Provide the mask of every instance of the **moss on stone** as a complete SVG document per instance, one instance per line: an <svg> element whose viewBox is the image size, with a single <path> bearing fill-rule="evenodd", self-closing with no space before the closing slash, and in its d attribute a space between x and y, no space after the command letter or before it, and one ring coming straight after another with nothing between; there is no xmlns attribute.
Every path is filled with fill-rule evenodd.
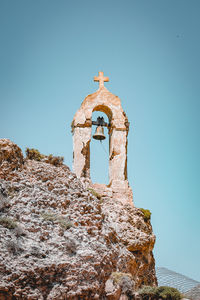
<svg viewBox="0 0 200 300"><path fill-rule="evenodd" d="M115 284L119 284L122 278L125 277L125 276L130 278L131 279L132 279L132 275L129 273L117 272L113 272L111 275L111 277L112 279Z"/></svg>
<svg viewBox="0 0 200 300"><path fill-rule="evenodd" d="M151 218L151 214L150 210L142 208L139 209L142 211L142 212L144 216L144 220L147 221L149 221Z"/></svg>
<svg viewBox="0 0 200 300"><path fill-rule="evenodd" d="M13 229L17 227L17 223L11 218L7 217L0 217L0 225L1 225L6 228L11 229Z"/></svg>
<svg viewBox="0 0 200 300"><path fill-rule="evenodd" d="M62 229L66 230L73 226L73 223L66 217L61 216L50 212L44 212L46 213L42 213L41 215L44 221L48 221L50 222L59 224L59 225Z"/></svg>
<svg viewBox="0 0 200 300"><path fill-rule="evenodd" d="M99 200L103 197L93 189L92 188L88 188L88 192L89 190L92 194L93 195L98 199L99 199Z"/></svg>

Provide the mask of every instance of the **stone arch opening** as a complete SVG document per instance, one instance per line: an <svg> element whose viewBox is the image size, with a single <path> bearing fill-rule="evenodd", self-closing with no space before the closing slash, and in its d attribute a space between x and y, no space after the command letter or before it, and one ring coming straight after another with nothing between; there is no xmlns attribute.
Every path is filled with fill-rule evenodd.
<svg viewBox="0 0 200 300"><path fill-rule="evenodd" d="M112 120L112 112L110 108L108 106L104 105L98 105L94 107L93 112L97 111L100 112L101 112L107 115L109 122L110 124Z"/></svg>
<svg viewBox="0 0 200 300"><path fill-rule="evenodd" d="M92 138L94 134L97 127L97 126L93 125L92 127L90 145L90 177L93 183L108 184L109 184L109 137L108 128L104 127L104 134L107 138L101 142ZM105 122L109 124L109 119L107 114L105 114L105 112L100 111L97 109L95 109L92 114L92 119L93 121L97 119L98 116L103 117Z"/></svg>

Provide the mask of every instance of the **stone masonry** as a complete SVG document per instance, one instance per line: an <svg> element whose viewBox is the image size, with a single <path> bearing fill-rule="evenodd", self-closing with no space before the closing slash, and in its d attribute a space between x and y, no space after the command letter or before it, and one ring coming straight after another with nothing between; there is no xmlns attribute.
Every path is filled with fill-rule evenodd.
<svg viewBox="0 0 200 300"><path fill-rule="evenodd" d="M74 151L73 156L73 170L77 176L100 193L108 195L113 198L113 200L117 199L125 203L129 203L133 205L133 200L132 191L129 185L127 175L127 139L129 128L129 123L126 115L122 108L120 99L107 90L104 85L104 81L109 81L109 77L104 77L103 72L99 72L99 77L94 76L94 81L99 81L99 89L94 93L86 97L82 103L81 106L75 115L72 122L73 142ZM107 186L102 184L93 184L90 179L90 145L92 130L92 113L95 111L99 111L104 113L108 116L109 124L109 183Z"/></svg>

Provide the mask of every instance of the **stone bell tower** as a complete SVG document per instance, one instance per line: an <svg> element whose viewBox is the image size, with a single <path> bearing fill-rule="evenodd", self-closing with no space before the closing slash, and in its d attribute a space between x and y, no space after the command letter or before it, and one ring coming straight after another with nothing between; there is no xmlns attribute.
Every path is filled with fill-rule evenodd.
<svg viewBox="0 0 200 300"><path fill-rule="evenodd" d="M72 122L73 144L73 170L78 177L87 179L88 184L101 194L106 195L113 198L113 200L117 199L125 203L133 204L132 191L128 183L127 174L127 139L129 128L129 123L126 115L122 108L120 99L107 90L104 86L104 82L109 80L109 78L104 76L103 72L99 72L99 77L94 76L94 81L99 81L99 89L94 93L86 97L82 103L81 106L75 115ZM93 184L90 179L90 145L92 130L92 113L96 111L104 112L107 116L109 121L108 127L109 139L109 185L99 184Z"/></svg>

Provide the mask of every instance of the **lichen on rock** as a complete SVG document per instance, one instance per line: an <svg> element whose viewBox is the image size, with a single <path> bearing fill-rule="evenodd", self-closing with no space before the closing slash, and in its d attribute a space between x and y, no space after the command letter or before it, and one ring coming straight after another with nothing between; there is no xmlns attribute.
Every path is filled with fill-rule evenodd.
<svg viewBox="0 0 200 300"><path fill-rule="evenodd" d="M0 140L1 165L0 180L0 202L0 218L5 221L0 222L0 299L45 299L49 300L58 299L127 299L133 291L144 285L156 286L155 265L152 251L155 241L150 222L145 222L143 213L138 209L128 204L124 205L122 202L105 195L98 197L92 190L86 189L80 180L63 164L56 167L43 161L25 160L19 147L8 140ZM109 282L116 292L113 298L109 298Z"/></svg>

